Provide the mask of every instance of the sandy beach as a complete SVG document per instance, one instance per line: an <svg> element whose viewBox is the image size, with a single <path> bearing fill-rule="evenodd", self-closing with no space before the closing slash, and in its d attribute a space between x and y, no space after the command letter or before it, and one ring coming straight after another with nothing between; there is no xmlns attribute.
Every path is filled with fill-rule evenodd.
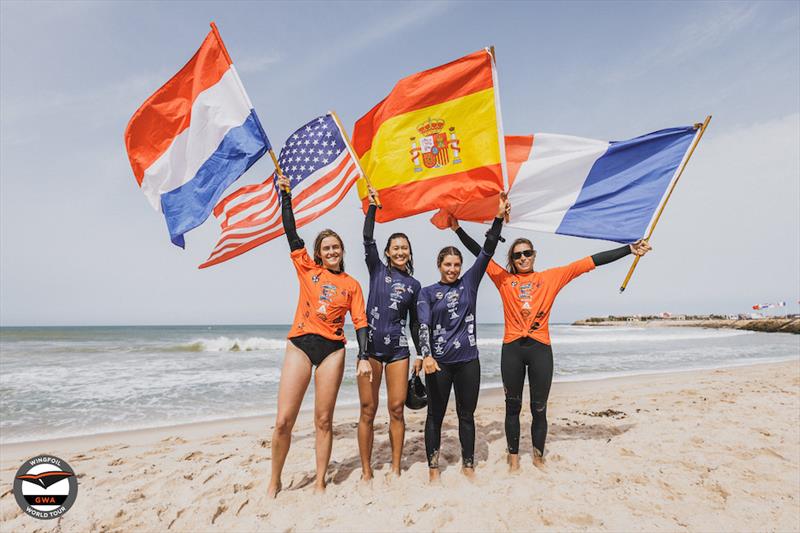
<svg viewBox="0 0 800 533"><path fill-rule="evenodd" d="M270 458L271 418L250 418L3 446L0 450L3 492L0 501L2 531L230 531L279 530L386 531L401 530L440 531L577 530L800 531L800 361L784 363L554 384L548 411L550 424L546 470L535 470L530 461L529 411L523 410L522 470L511 476L506 467L502 391L482 391L477 414L477 481L470 483L459 472L460 457L455 412L448 413L444 432L442 486L428 487L422 435L425 412L407 412L407 430L403 477L387 481L389 454L386 409L379 410L374 458L377 478L368 486L359 481L360 467L355 436L357 409L337 409L329 488L325 495L313 495L313 431L310 412L301 413L285 471L283 491L274 502L265 497ZM67 460L79 475L78 502L65 516L50 522L35 520L21 513L10 490L13 476L22 461L38 453L50 453Z"/></svg>

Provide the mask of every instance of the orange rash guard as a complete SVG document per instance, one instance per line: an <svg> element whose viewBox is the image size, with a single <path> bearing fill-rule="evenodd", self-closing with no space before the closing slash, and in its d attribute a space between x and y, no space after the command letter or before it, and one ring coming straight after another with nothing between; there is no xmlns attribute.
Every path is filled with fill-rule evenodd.
<svg viewBox="0 0 800 533"><path fill-rule="evenodd" d="M317 334L332 340L345 341L343 329L345 315L349 309L355 329L367 327L364 298L359 283L346 273L334 273L315 263L309 256L304 247L291 252L290 256L297 273L300 286L300 294L293 324L287 338L292 338L307 334Z"/></svg>
<svg viewBox="0 0 800 533"><path fill-rule="evenodd" d="M559 291L572 280L582 274L594 269L595 265L592 257L586 257L567 265L538 272L532 272L524 274L512 274L492 260L488 265L487 273L499 290L503 305L505 328L503 342L508 343L522 337L529 337L548 345L551 344L549 333L549 319L552 306Z"/></svg>

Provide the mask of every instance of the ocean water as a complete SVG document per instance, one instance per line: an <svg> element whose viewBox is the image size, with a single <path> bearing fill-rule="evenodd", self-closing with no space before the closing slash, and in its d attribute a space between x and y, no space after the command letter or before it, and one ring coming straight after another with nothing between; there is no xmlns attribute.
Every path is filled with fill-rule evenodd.
<svg viewBox="0 0 800 533"><path fill-rule="evenodd" d="M0 328L0 442L7 443L274 413L287 326L166 326L162 327L90 327ZM787 360L800 358L800 336L787 334L689 328L585 327L551 324L556 380L580 380L635 374L718 367ZM483 324L478 326L483 388L501 384L499 364L503 325ZM338 401L344 404L358 403L354 376L356 345L350 329L345 374ZM303 406L312 406L313 383Z"/></svg>

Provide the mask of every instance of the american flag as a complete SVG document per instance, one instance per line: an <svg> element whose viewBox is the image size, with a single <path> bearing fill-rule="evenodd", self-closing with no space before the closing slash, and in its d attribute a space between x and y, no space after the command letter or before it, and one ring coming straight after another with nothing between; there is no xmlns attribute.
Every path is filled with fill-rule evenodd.
<svg viewBox="0 0 800 533"><path fill-rule="evenodd" d="M292 191L292 203L298 228L314 220L336 206L360 176L358 167L333 116L329 114L311 120L289 137L281 150L278 160L283 173L290 179ZM228 260L284 234L281 217L280 198L273 173L265 182L242 187L219 202L213 211L221 226L221 236L210 256L199 268L205 268Z"/></svg>

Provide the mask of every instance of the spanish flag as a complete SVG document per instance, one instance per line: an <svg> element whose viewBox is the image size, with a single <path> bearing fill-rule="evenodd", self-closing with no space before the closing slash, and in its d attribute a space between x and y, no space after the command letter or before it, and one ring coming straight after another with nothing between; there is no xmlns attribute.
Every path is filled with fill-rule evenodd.
<svg viewBox="0 0 800 533"><path fill-rule="evenodd" d="M504 189L505 157L495 64L490 49L484 49L441 66L401 79L387 97L356 122L353 133L353 147L360 160L363 170L379 193L383 209L377 211L377 221L384 222L443 207L447 208L477 199L495 195ZM362 178L358 183L358 191L366 211L368 203L366 182Z"/></svg>

